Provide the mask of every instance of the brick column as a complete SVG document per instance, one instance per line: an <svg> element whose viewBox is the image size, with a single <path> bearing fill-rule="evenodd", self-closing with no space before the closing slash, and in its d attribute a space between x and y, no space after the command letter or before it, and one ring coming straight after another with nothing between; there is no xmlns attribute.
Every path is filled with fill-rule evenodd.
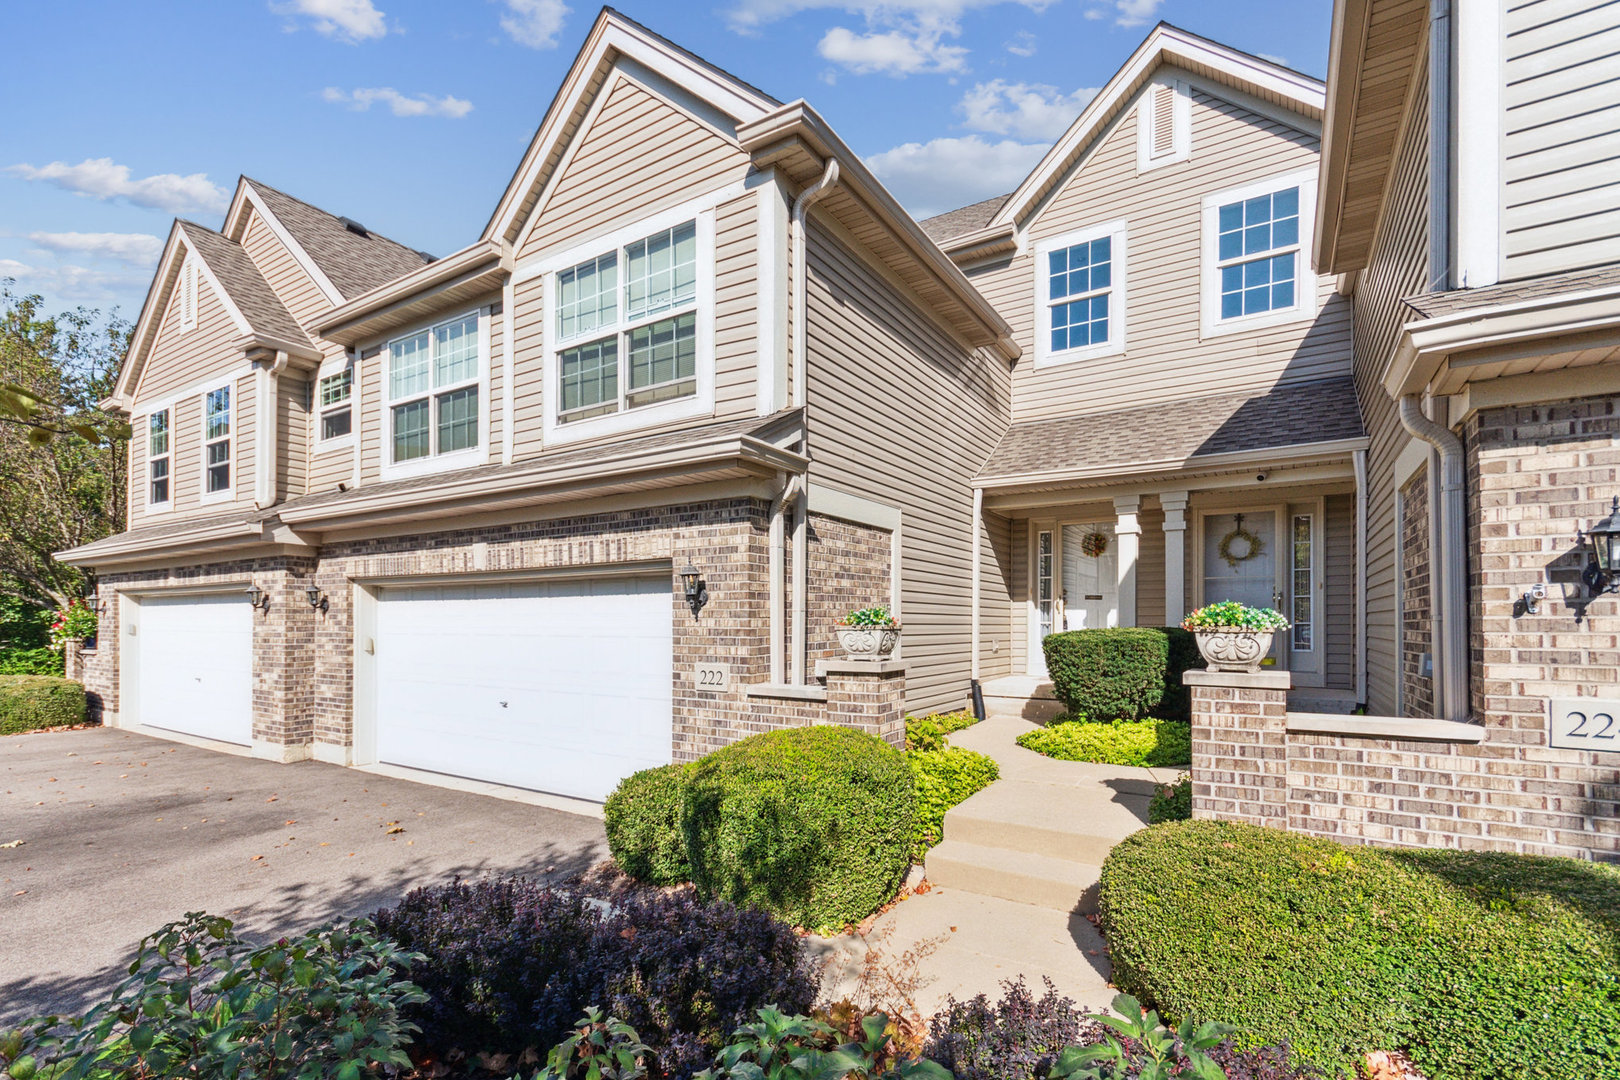
<svg viewBox="0 0 1620 1080"><path fill-rule="evenodd" d="M1278 828L1287 828L1287 776L1286 695L1292 681L1288 672L1242 673L1194 670L1184 673L1184 681L1191 689L1193 816L1197 819L1231 820Z"/></svg>
<svg viewBox="0 0 1620 1080"><path fill-rule="evenodd" d="M899 749L904 748L904 705L906 689L905 664L899 661L829 660L818 663L818 674L825 677L827 694L826 711L827 722L847 726L873 734Z"/></svg>

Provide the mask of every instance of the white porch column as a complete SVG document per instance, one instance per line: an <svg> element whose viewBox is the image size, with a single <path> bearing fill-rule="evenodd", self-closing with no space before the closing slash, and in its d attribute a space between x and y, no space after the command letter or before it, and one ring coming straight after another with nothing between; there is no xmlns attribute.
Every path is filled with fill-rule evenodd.
<svg viewBox="0 0 1620 1080"><path fill-rule="evenodd" d="M1178 626L1187 612L1185 580L1185 547L1186 511L1189 496L1186 491L1160 493L1160 500L1164 511L1165 555L1165 621L1167 626Z"/></svg>
<svg viewBox="0 0 1620 1080"><path fill-rule="evenodd" d="M1116 496L1114 503L1117 518L1116 529L1118 576L1118 619L1121 626L1132 627L1137 625L1136 568L1141 530L1139 522L1140 496Z"/></svg>

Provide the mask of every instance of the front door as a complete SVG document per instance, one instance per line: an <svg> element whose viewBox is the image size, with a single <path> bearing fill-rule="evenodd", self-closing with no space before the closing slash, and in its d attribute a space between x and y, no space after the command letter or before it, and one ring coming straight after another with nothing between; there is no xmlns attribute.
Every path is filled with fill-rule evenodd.
<svg viewBox="0 0 1620 1080"><path fill-rule="evenodd" d="M1113 522L1092 522L1042 526L1035 531L1032 576L1034 582L1031 629L1034 645L1029 651L1029 673L1044 678L1047 674L1041 642L1053 632L1119 626L1118 565Z"/></svg>
<svg viewBox="0 0 1620 1080"><path fill-rule="evenodd" d="M1234 600L1248 606L1286 611L1278 526L1281 512L1275 509L1209 514L1202 517L1202 605ZM1273 640L1270 664L1287 653L1279 648L1283 634Z"/></svg>

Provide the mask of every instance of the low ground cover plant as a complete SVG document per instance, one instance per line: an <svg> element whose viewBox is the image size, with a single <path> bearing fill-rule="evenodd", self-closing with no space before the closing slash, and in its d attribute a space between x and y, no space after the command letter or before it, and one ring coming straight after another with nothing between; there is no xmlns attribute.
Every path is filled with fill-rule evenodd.
<svg viewBox="0 0 1620 1080"><path fill-rule="evenodd" d="M999 778L999 767L993 757L948 743L948 735L976 724L979 718L970 711L962 711L906 718L906 759L912 773L916 795L911 860L920 863L928 850L942 839L945 814L952 808Z"/></svg>
<svg viewBox="0 0 1620 1080"><path fill-rule="evenodd" d="M1110 723L1097 723L1065 716L1018 736L1018 745L1057 759L1136 767L1174 767L1190 765L1190 724L1176 721L1152 720L1117 720Z"/></svg>
<svg viewBox="0 0 1620 1080"><path fill-rule="evenodd" d="M1370 1050L1404 1050L1429 1080L1592 1077L1612 1074L1620 1019L1620 868L1574 860L1492 853L1346 848L1331 841L1239 824L1187 821L1145 829L1114 847L1101 872L1101 910L1116 982L1172 1017L1212 1016L1234 1025L1241 1046L1289 1041L1301 1056L1329 1071L1349 1074Z"/></svg>
<svg viewBox="0 0 1620 1080"><path fill-rule="evenodd" d="M1184 774L1174 784L1158 785L1150 802L1148 814L1149 824L1157 824L1170 821L1189 820L1192 815L1192 785L1190 776Z"/></svg>
<svg viewBox="0 0 1620 1080"><path fill-rule="evenodd" d="M85 690L81 684L64 678L39 675L0 675L0 735L11 734L45 728L69 726L84 723L86 712Z"/></svg>
<svg viewBox="0 0 1620 1080"><path fill-rule="evenodd" d="M107 1001L80 1018L43 1018L0 1038L0 1071L15 1080L118 1080L191 1076L262 1080L316 1077L352 1080L379 1074L380 1067L409 1068L406 1048L416 1030L403 1013L427 998L406 976L414 958L360 920L256 947L236 937L229 919L193 912L142 940L128 977Z"/></svg>
<svg viewBox="0 0 1620 1080"><path fill-rule="evenodd" d="M715 751L693 765L686 778L683 826L693 882L702 894L768 910L800 927L833 930L859 921L893 897L909 868L916 793L906 757L875 737L841 726L818 725L758 734Z"/></svg>

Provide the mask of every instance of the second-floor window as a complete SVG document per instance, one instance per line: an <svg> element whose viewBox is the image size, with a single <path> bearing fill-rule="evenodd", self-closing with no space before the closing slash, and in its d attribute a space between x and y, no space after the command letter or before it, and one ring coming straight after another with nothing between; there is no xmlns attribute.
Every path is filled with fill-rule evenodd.
<svg viewBox="0 0 1620 1080"><path fill-rule="evenodd" d="M204 394L204 496L220 496L228 494L231 488L231 391L228 385Z"/></svg>
<svg viewBox="0 0 1620 1080"><path fill-rule="evenodd" d="M170 413L168 408L152 414L148 420L147 472L148 476L148 506L154 508L166 506L170 503Z"/></svg>
<svg viewBox="0 0 1620 1080"><path fill-rule="evenodd" d="M480 389L479 320L476 313L454 318L388 343L388 413L390 420L390 462L398 464L476 450L479 446L481 421Z"/></svg>
<svg viewBox="0 0 1620 1080"><path fill-rule="evenodd" d="M1126 228L1124 222L1115 222L1042 241L1037 247L1036 311L1043 313L1037 332L1037 364L1065 362L1123 351L1124 292Z"/></svg>
<svg viewBox="0 0 1620 1080"><path fill-rule="evenodd" d="M321 377L318 382L317 391L321 441L336 440L352 433L352 407L353 367L346 367L337 372Z"/></svg>
<svg viewBox="0 0 1620 1080"><path fill-rule="evenodd" d="M1300 171L1204 198L1204 261L1203 332L1209 335L1267 326L1311 316L1315 310L1315 280L1311 269L1310 234L1315 194L1314 172Z"/></svg>

